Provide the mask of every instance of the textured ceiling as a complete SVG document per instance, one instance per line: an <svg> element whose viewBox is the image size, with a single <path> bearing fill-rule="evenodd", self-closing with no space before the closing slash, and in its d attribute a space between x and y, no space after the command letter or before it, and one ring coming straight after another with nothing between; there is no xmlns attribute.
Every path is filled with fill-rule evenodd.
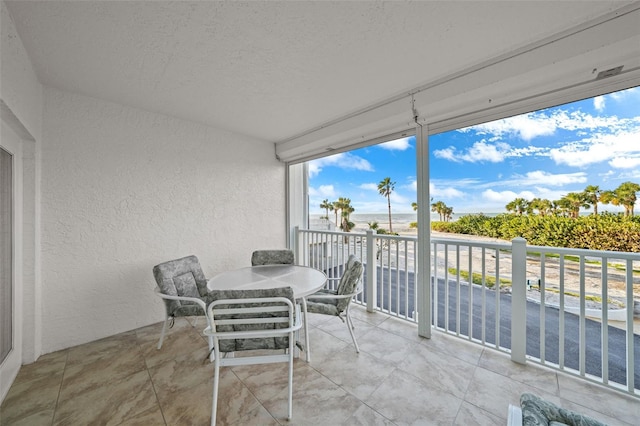
<svg viewBox="0 0 640 426"><path fill-rule="evenodd" d="M628 4L620 1L400 2L120 2L6 1L7 6L42 84L201 123L272 142L284 140L343 116L559 32Z"/></svg>

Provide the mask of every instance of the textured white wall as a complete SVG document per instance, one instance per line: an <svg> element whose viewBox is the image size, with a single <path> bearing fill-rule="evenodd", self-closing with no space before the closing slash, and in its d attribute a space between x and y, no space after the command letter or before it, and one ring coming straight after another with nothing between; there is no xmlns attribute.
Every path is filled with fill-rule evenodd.
<svg viewBox="0 0 640 426"><path fill-rule="evenodd" d="M28 131L34 139L39 140L41 124L42 89L30 60L4 2L0 2L1 55L0 66L1 83L0 88L0 98Z"/></svg>
<svg viewBox="0 0 640 426"><path fill-rule="evenodd" d="M42 218L43 354L163 320L163 302L153 294L154 282L151 269L156 263L191 254L197 254L207 277L228 269L249 265L251 251L257 248L284 247L286 240L285 226L284 165L275 159L273 144L260 141L174 118L49 88L44 97L42 167Z"/></svg>
<svg viewBox="0 0 640 426"><path fill-rule="evenodd" d="M17 278L23 297L22 306L16 306L16 321L22 321L22 361L26 363L35 361L40 354L41 348L41 293L40 270L40 218L39 213L40 201L40 149L42 114L42 89L25 48L17 32L13 21L4 2L0 2L0 27L1 31L0 62L0 92L2 120L12 128L20 139L22 155L22 191L20 195L23 201L22 210L22 235L17 235L23 247L21 261L22 276Z"/></svg>

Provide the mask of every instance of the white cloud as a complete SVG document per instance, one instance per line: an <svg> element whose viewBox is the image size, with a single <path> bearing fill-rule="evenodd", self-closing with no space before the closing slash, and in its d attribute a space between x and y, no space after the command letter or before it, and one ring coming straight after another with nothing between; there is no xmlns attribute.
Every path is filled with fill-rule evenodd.
<svg viewBox="0 0 640 426"><path fill-rule="evenodd" d="M482 192L482 198L490 203L495 203L499 202L505 205L510 202L517 198L523 198L529 200L535 198L535 194L530 191L522 191L517 193L513 191L495 191L491 189L488 189Z"/></svg>
<svg viewBox="0 0 640 426"><path fill-rule="evenodd" d="M436 198L444 198L448 199L453 198L462 198L465 194L461 191L451 186L447 187L440 187L430 183L430 196Z"/></svg>
<svg viewBox="0 0 640 426"><path fill-rule="evenodd" d="M434 150L433 153L436 158L440 158L443 159L457 162L461 161L456 157L455 152L455 148L453 147L449 147L439 150Z"/></svg>
<svg viewBox="0 0 640 426"><path fill-rule="evenodd" d="M369 161L363 158L347 152L348 153L341 153L330 156L317 159L309 162L309 173L310 177L316 176L323 168L332 166L344 169L352 169L364 171L374 171L373 167Z"/></svg>
<svg viewBox="0 0 640 426"><path fill-rule="evenodd" d="M388 142L384 143L378 145L378 147L389 150L396 150L403 151L410 148L411 146L409 142L410 138L406 137L407 138L403 138Z"/></svg>
<svg viewBox="0 0 640 426"><path fill-rule="evenodd" d="M374 191L377 192L378 190L378 185L374 183L365 183L358 186L361 190L362 189L370 191Z"/></svg>
<svg viewBox="0 0 640 426"><path fill-rule="evenodd" d="M333 185L322 185L316 188L309 187L309 196L315 198L327 198L331 200L337 198L335 190Z"/></svg>
<svg viewBox="0 0 640 426"><path fill-rule="evenodd" d="M627 131L620 131L616 133L592 133L590 137L582 140L573 142L549 151L550 157L558 164L564 164L576 167L581 167L597 163L609 161L611 166L615 167L616 162L611 163L615 158L634 157L640 156L640 144L637 143L640 138L640 123L638 123L637 128Z"/></svg>
<svg viewBox="0 0 640 426"><path fill-rule="evenodd" d="M511 137L515 136L527 141L539 136L548 136L553 134L557 127L556 122L539 113L529 113L478 125L469 128L461 129L461 131L468 131L473 129L480 134L489 134L495 137L501 138L505 135Z"/></svg>
<svg viewBox="0 0 640 426"><path fill-rule="evenodd" d="M587 183L587 177L586 173L582 172L562 174L553 174L539 170L537 171L526 172L524 179L520 183L525 185L540 184L544 184L552 186L562 186L575 183Z"/></svg>
<svg viewBox="0 0 640 426"><path fill-rule="evenodd" d="M598 111L603 111L605 107L605 100L604 96L595 96L597 97L593 98L594 104L594 108Z"/></svg>
<svg viewBox="0 0 640 426"><path fill-rule="evenodd" d="M636 157L617 157L610 160L608 164L612 167L618 169L628 169L633 168L640 167L640 156Z"/></svg>
<svg viewBox="0 0 640 426"><path fill-rule="evenodd" d="M495 163L502 162L509 155L510 145L503 143L490 144L483 141L473 143L473 145L464 152L457 152L455 148L451 147L434 151L434 157L445 159L456 162L490 162Z"/></svg>

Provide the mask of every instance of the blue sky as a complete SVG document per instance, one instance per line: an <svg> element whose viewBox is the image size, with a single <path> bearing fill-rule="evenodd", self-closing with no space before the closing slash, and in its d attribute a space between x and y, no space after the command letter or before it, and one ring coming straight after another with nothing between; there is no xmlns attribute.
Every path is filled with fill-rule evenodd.
<svg viewBox="0 0 640 426"><path fill-rule="evenodd" d="M640 183L640 87L631 89L453 131L430 136L430 191L434 201L442 201L454 209L454 213L505 213L505 205L519 196L529 200L535 197L556 200L570 192L582 192L587 185L597 185L604 190L612 190L625 181ZM350 198L356 213L383 213L387 211L386 199L378 193L377 184L387 176L396 183L391 199L393 213L412 213L411 203L417 201L416 186L416 156L415 137L410 137L310 161L309 169L310 214L324 214L319 205L325 198L334 201L341 197ZM617 211L614 206L599 206L599 210Z"/></svg>

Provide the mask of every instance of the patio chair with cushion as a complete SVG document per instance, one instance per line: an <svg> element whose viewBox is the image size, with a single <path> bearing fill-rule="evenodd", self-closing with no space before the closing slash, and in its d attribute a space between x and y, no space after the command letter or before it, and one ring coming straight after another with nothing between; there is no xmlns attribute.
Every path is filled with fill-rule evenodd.
<svg viewBox="0 0 640 426"><path fill-rule="evenodd" d="M353 297L357 295L363 291L362 282L362 278L364 270L363 265L359 259L354 255L350 255L348 259L343 273L340 278L329 278L329 281L334 280L339 280L338 287L334 290L330 288L321 290L313 294L307 298L307 311L311 313L315 313L336 316L346 323L357 353L359 349L354 332L354 325L349 310Z"/></svg>
<svg viewBox="0 0 640 426"><path fill-rule="evenodd" d="M210 294L213 300L206 310L210 325L204 330L204 334L213 339L214 377L211 425L216 423L220 367L283 362L288 362L288 420L292 415L292 393L294 344L295 340L294 335L302 325L299 306L294 303L293 290L289 287L258 290L213 290ZM254 350L268 350L245 356L230 357L221 355L241 351L251 351Z"/></svg>
<svg viewBox="0 0 640 426"><path fill-rule="evenodd" d="M605 424L588 416L569 410L560 407L549 401L543 399L536 395L528 393L523 393L520 399L521 407L509 405L508 420L508 426L537 426L558 425L581 426L606 426Z"/></svg>
<svg viewBox="0 0 640 426"><path fill-rule="evenodd" d="M278 250L257 250L252 253L251 262L253 266L265 265L282 264L294 264L294 255L293 251L285 249L280 249Z"/></svg>
<svg viewBox="0 0 640 426"><path fill-rule="evenodd" d="M165 301L165 319L157 348L161 349L167 327L172 328L176 317L197 316L206 316L207 290L207 281L196 256L193 255L161 263L153 267L153 274L157 283L156 294ZM209 349L211 350L213 343L209 338Z"/></svg>

